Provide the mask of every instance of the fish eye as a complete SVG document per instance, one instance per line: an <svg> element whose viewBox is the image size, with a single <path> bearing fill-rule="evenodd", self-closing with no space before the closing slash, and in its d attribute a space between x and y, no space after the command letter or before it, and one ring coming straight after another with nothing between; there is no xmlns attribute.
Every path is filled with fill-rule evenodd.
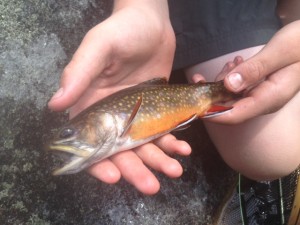
<svg viewBox="0 0 300 225"><path fill-rule="evenodd" d="M59 134L59 137L63 139L68 138L74 135L75 134L75 130L71 128L66 128L62 130L61 130Z"/></svg>

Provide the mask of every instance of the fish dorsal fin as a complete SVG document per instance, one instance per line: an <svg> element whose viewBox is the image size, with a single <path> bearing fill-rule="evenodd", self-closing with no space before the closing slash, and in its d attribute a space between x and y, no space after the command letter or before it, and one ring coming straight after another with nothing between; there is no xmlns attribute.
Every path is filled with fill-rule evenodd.
<svg viewBox="0 0 300 225"><path fill-rule="evenodd" d="M125 127L124 128L124 129L120 137L122 137L126 136L126 135L130 129L135 118L141 106L143 99L143 95L141 95L138 99L129 118Z"/></svg>
<svg viewBox="0 0 300 225"><path fill-rule="evenodd" d="M174 130L174 131L178 131L186 129L191 125L188 124L198 118L198 116L199 115L195 114L193 116L188 119L177 126Z"/></svg>
<svg viewBox="0 0 300 225"><path fill-rule="evenodd" d="M166 77L162 77L160 78L154 78L143 82L137 85L157 85L168 84L168 81Z"/></svg>
<svg viewBox="0 0 300 225"><path fill-rule="evenodd" d="M230 107L217 105L212 105L212 107L208 110L204 116L201 117L204 118L210 118L218 116L230 111L233 107L231 105Z"/></svg>

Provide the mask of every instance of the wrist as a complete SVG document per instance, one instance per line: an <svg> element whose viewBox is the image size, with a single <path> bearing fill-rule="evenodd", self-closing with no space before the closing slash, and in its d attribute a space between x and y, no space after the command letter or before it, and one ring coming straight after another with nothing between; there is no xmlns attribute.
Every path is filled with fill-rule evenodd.
<svg viewBox="0 0 300 225"><path fill-rule="evenodd" d="M137 31L140 29L140 32L144 32L145 30L149 33L154 34L160 34L158 35L152 35L161 38L160 43L166 40L170 43L173 43L175 49L175 36L170 20L169 15L168 0L114 0L113 15L120 14L125 14L127 15L125 19L130 17L132 19L139 20L135 22L141 25ZM132 21L129 22L132 23Z"/></svg>
<svg viewBox="0 0 300 225"><path fill-rule="evenodd" d="M152 11L158 14L167 18L169 18L168 0L114 0L113 13L117 12L118 11L127 7L133 7L143 11Z"/></svg>

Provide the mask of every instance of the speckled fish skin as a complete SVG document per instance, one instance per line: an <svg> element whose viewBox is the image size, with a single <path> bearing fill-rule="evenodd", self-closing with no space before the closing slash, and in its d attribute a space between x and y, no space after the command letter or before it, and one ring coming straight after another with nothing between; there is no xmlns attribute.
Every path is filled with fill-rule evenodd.
<svg viewBox="0 0 300 225"><path fill-rule="evenodd" d="M49 149L55 151L68 153L68 157L69 161L61 168L54 171L54 175L70 174L78 172L118 152L130 149L146 143L183 126L197 118L209 115L209 111L215 103L233 99L234 95L226 90L222 82L203 83L193 84L177 84L169 85L165 79L154 79L132 87L122 90L107 97L92 105L62 127L60 131L55 138L49 145ZM221 108L222 112L232 108Z"/></svg>

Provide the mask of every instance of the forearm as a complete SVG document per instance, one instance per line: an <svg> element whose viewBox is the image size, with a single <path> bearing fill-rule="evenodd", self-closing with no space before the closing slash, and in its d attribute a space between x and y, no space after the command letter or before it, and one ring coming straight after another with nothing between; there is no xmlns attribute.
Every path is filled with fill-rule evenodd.
<svg viewBox="0 0 300 225"><path fill-rule="evenodd" d="M144 11L145 10L150 10L155 12L160 15L164 16L165 18L169 18L168 1L166 0L114 0L114 3L113 12L115 12L129 6L131 7L135 7L139 8Z"/></svg>

